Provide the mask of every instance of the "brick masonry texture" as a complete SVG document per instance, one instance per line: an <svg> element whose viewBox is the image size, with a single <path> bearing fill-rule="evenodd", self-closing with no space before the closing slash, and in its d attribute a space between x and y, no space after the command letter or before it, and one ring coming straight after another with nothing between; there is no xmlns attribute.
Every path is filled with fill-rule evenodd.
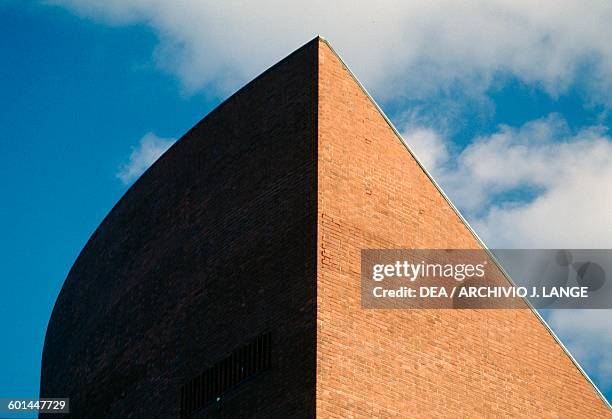
<svg viewBox="0 0 612 419"><path fill-rule="evenodd" d="M179 416L180 385L262 332L271 330L274 350L273 367L225 394L218 408L220 417L268 416L279 411L288 416L314 416L315 400L316 138L316 76L317 42L311 42L257 78L201 121L132 186L93 235L70 272L53 311L46 338L42 366L41 395L70 397L73 417L170 418Z"/></svg>
<svg viewBox="0 0 612 419"><path fill-rule="evenodd" d="M180 386L261 333L272 332L272 367L224 394L220 402L200 411L195 417L358 417L481 417L502 416L603 417L609 412L601 399L534 314L527 310L365 310L360 303L360 249L367 248L479 248L477 241L409 153L364 92L325 42L316 38L259 76L198 123L135 183L96 230L74 264L55 305L46 336L42 364L41 397L70 397L73 417L178 418Z"/></svg>
<svg viewBox="0 0 612 419"><path fill-rule="evenodd" d="M317 414L321 417L546 417L603 417L610 413L592 387L533 313L528 310L365 310L360 305L360 249L368 248L478 248L479 244L420 167L370 100L326 43L320 42L319 57L318 150L317 373Z"/></svg>

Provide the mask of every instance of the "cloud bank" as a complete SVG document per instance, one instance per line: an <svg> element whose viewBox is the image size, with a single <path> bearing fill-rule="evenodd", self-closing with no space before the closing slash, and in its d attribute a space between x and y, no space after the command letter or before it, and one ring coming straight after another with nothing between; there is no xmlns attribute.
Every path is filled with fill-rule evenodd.
<svg viewBox="0 0 612 419"><path fill-rule="evenodd" d="M120 168L115 176L127 185L135 180L167 150L177 139L171 138L161 138L150 132L141 138L137 147L132 149L128 162Z"/></svg>
<svg viewBox="0 0 612 419"><path fill-rule="evenodd" d="M453 153L450 148L452 143L441 134L430 128L404 128L404 138L450 196L455 204L464 211L489 247L550 248L612 248L612 196L609 192L612 182L612 140L604 127L594 126L572 133L559 115L551 115L546 118L529 122L518 128L501 125L495 133L485 137L477 137L463 150Z"/></svg>
<svg viewBox="0 0 612 419"><path fill-rule="evenodd" d="M609 40L612 3L605 0L586 0L581 2L533 1L528 0L408 2L404 1L368 2L312 0L308 2L272 1L251 2L190 0L165 1L161 0L47 0L52 4L61 5L82 15L116 25L145 24L151 27L160 39L154 58L161 67L178 75L187 91L192 92L206 88L225 95L263 70L317 34L327 37L339 51L359 77L381 97L404 95L411 98L426 97L435 92L457 90L466 95L480 95L500 78L511 76L544 89L552 95L562 94L572 83L579 83L592 101L612 103L606 92L612 87L612 44Z"/></svg>

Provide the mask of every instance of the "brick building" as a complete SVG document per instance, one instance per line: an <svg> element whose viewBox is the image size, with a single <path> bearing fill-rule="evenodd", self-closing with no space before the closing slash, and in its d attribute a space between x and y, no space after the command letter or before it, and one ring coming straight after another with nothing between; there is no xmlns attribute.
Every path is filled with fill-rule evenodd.
<svg viewBox="0 0 612 419"><path fill-rule="evenodd" d="M316 38L253 80L193 127L132 186L94 233L71 270L56 303L47 331L42 364L41 397L70 397L74 417L345 417L548 416L601 417L610 414L606 403L536 315L531 310L366 310L360 304L360 249L365 248L480 248L479 241L413 156L382 113L324 40Z"/></svg>

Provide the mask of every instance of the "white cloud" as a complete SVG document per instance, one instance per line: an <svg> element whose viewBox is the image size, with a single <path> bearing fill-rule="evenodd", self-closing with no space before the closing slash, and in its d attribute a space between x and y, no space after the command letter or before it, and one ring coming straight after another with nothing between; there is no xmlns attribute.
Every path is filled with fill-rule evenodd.
<svg viewBox="0 0 612 419"><path fill-rule="evenodd" d="M546 118L529 122L518 129L504 126L490 136L477 138L461 152L451 156L447 144L441 135L431 130L420 128L416 130L406 129L404 135L408 144L415 149L417 156L425 156L425 166L430 169L456 204L464 210L485 242L491 247L592 248L612 247L612 196L609 192L612 182L612 140L602 127L592 127L572 134L559 116L552 115Z"/></svg>
<svg viewBox="0 0 612 419"><path fill-rule="evenodd" d="M257 2L186 0L169 1L157 0L46 0L51 3L62 5L83 15L118 25L145 23L155 30L159 38L156 59L160 66L177 74L190 92L211 86L223 95L251 78L315 35L321 34L330 40L360 77L380 95L424 97L459 84L466 95L480 95L496 77L510 75L542 87L552 94L560 93L576 80L579 73L587 72L580 82L596 101L611 102L607 94L612 86L612 24L612 3L605 0L587 0L579 2L540 1L536 3L530 0L406 2L402 1L368 2L311 0L307 2L270 0Z"/></svg>
<svg viewBox="0 0 612 419"><path fill-rule="evenodd" d="M494 206L485 218L474 223L476 230L487 239L487 243L498 244L495 246L538 248L612 248L612 196L609 192L612 185L612 156L607 149L608 166L599 170L595 168L591 169L578 168L579 173L568 177L566 172L542 194L531 203L522 205ZM575 155L574 159L580 159L581 155Z"/></svg>
<svg viewBox="0 0 612 419"><path fill-rule="evenodd" d="M431 128L417 127L406 130L402 135L406 143L410 145L411 149L416 155L420 162L428 169L433 169L438 167L447 161L449 156L448 152L447 145L441 135Z"/></svg>
<svg viewBox="0 0 612 419"><path fill-rule="evenodd" d="M153 133L147 133L140 139L138 147L132 149L128 163L122 166L116 175L124 184L128 184L135 180L167 150L176 140L172 138L162 138L158 137Z"/></svg>

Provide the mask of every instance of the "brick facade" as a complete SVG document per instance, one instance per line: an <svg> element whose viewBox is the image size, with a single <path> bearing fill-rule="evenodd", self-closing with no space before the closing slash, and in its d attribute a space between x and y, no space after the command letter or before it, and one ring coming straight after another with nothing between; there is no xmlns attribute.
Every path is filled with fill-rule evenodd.
<svg viewBox="0 0 612 419"><path fill-rule="evenodd" d="M220 400L195 416L242 417L331 417L552 416L599 417L607 413L605 404L534 314L527 310L363 310L360 303L360 249L365 248L479 248L477 241L400 141L378 110L325 42L316 38L255 79L197 124L134 184L92 236L70 272L55 307L46 336L42 367L41 396L70 397L74 417L179 417L179 387L260 333L272 332L272 367L224 394Z"/></svg>
<svg viewBox="0 0 612 419"><path fill-rule="evenodd" d="M515 417L601 417L609 413L603 401L535 315L528 310L364 310L360 303L360 249L366 248L480 248L479 244L415 160L378 110L326 43L321 41L319 51L318 192L317 343L317 412L319 417Z"/></svg>
<svg viewBox="0 0 612 419"><path fill-rule="evenodd" d="M244 417L243 412L256 412L263 418L281 410L288 416L313 415L315 406L316 178L316 76L317 44L313 41L247 85L196 125L135 183L92 236L70 272L56 304L46 336L42 365L41 396L70 397L74 417L149 418L178 418L180 386L262 332L271 331L274 356L271 369L238 386L208 410L218 410L222 417Z"/></svg>

